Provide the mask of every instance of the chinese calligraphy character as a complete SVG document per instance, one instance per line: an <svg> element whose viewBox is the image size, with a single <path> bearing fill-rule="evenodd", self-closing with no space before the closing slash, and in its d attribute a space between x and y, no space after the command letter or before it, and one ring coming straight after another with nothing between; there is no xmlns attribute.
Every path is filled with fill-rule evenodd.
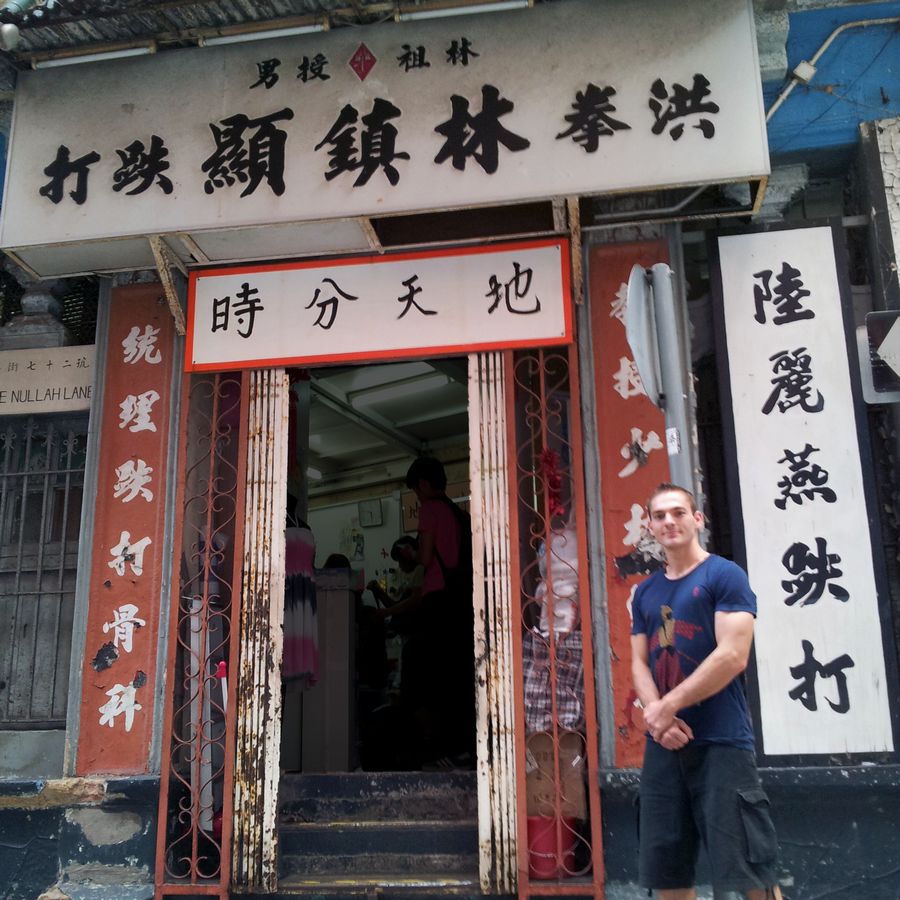
<svg viewBox="0 0 900 900"><path fill-rule="evenodd" d="M234 302L229 294L213 300L212 321L211 332L228 329L229 317L232 312L238 323L237 333L244 338L250 338L255 322L256 313L265 309L258 296L259 288L251 288L248 282L244 282L240 290L236 292Z"/></svg>
<svg viewBox="0 0 900 900"><path fill-rule="evenodd" d="M502 145L512 152L522 151L530 147L530 141L504 128L499 121L500 117L513 111L515 105L506 98L501 98L497 88L489 84L482 87L482 111L474 116L469 114L469 100L459 95L451 95L452 118L437 126L434 130L445 137L445 143L433 161L439 164L450 158L454 168L464 172L467 159L471 156L489 175L497 171L499 159L499 146Z"/></svg>
<svg viewBox="0 0 900 900"><path fill-rule="evenodd" d="M147 622L137 617L138 607L130 603L126 603L113 611L113 622L103 623L103 632L108 633L111 629L113 633L113 644L118 648L120 641L124 652L132 653L134 627L143 627Z"/></svg>
<svg viewBox="0 0 900 900"><path fill-rule="evenodd" d="M172 194L173 185L170 179L162 173L170 168L170 164L165 158L170 153L159 136L152 134L150 149L146 149L143 141L135 140L123 150L115 150L121 160L121 166L113 173L113 190L117 192L134 184L132 189L124 192L128 195L135 195L143 192L150 188L155 178L160 189L166 194Z"/></svg>
<svg viewBox="0 0 900 900"><path fill-rule="evenodd" d="M601 89L589 82L584 91L578 91L572 107L574 111L563 118L570 123L569 128L556 136L557 140L572 136L573 142L581 144L586 153L594 153L599 148L599 137L613 135L617 130L630 129L631 126L611 117L610 113L615 112L616 108L609 100L617 92L610 85Z"/></svg>
<svg viewBox="0 0 900 900"><path fill-rule="evenodd" d="M131 542L130 532L122 530L120 536L119 543L109 551L114 558L106 564L120 576L124 576L126 565L130 565L134 575L141 576L143 572L143 556L146 548L153 542L148 535L136 542Z"/></svg>
<svg viewBox="0 0 900 900"><path fill-rule="evenodd" d="M815 682L818 675L824 678L834 678L838 693L838 698L836 703L826 697L828 703L835 712L845 714L850 708L847 678L844 670L855 667L855 662L847 653L824 665L818 662L814 656L814 647L810 641L802 640L802 647L804 654L803 662L790 668L791 676L801 682L788 692L790 698L801 702L810 711L817 711L817 699L815 689Z"/></svg>
<svg viewBox="0 0 900 900"><path fill-rule="evenodd" d="M305 55L298 66L298 71L297 78L304 83L314 80L328 80L332 77L323 70L328 64L328 60L323 54L319 53L311 60Z"/></svg>
<svg viewBox="0 0 900 900"><path fill-rule="evenodd" d="M156 425L152 422L150 417L153 404L161 398L158 392L151 389L139 395L128 395L120 404L121 411L119 429L127 427L130 432L148 431L156 432Z"/></svg>
<svg viewBox="0 0 900 900"><path fill-rule="evenodd" d="M621 357L619 368L614 375L614 390L624 399L646 394L636 363L626 357Z"/></svg>
<svg viewBox="0 0 900 900"><path fill-rule="evenodd" d="M804 309L801 304L804 298L810 296L811 292L804 287L800 271L783 262L781 273L776 276L777 285L773 292L770 286L772 270L764 270L754 273L753 277L760 280L761 284L754 285L755 311L754 319L761 324L766 323L765 303L772 302L778 314L772 318L772 324L779 325L816 317L811 309Z"/></svg>
<svg viewBox="0 0 900 900"><path fill-rule="evenodd" d="M222 120L220 124L209 123L216 145L215 152L202 164L201 170L208 175L203 187L206 193L211 194L218 188L233 185L236 181L246 185L240 196L249 196L265 179L276 196L282 195L285 189L284 170L286 135L284 131L275 127L275 122L291 120L294 114L291 109L285 108L267 116L252 119L241 113ZM247 132L252 132L248 138L244 139Z"/></svg>
<svg viewBox="0 0 900 900"><path fill-rule="evenodd" d="M397 298L397 302L407 304L397 318L399 319L404 317L413 306L424 315L436 315L438 311L424 309L414 299L417 294L421 293L423 289L416 284L420 278L417 274L401 282L408 290L406 294Z"/></svg>
<svg viewBox="0 0 900 900"><path fill-rule="evenodd" d="M785 456L777 462L789 464L790 473L779 480L778 485L783 495L773 501L777 508L784 510L789 499L799 506L802 502L802 496L812 500L817 493L828 503L833 503L837 499L834 491L827 487L829 472L817 464L809 462L809 455L820 450L807 443L803 450L795 452L785 448Z"/></svg>
<svg viewBox="0 0 900 900"><path fill-rule="evenodd" d="M774 387L762 409L763 414L769 415L777 403L778 409L782 413L798 405L807 413L819 413L824 407L824 399L820 392L816 391L817 396L815 401L811 401L812 388L808 385L812 380L811 367L811 357L806 351L805 346L792 351L780 351L769 358L774 363L772 370L775 377L770 380Z"/></svg>
<svg viewBox="0 0 900 900"><path fill-rule="evenodd" d="M122 346L124 350L124 364L134 364L143 358L148 364L159 364L161 360L161 352L156 346L160 329L151 327L148 323L142 334L138 326L134 326L122 342Z"/></svg>
<svg viewBox="0 0 900 900"><path fill-rule="evenodd" d="M782 562L785 569L797 578L781 581L782 588L790 594L784 601L787 606L792 606L799 601L800 606L815 604L822 596L826 587L831 595L842 602L847 602L850 594L841 585L827 583L842 576L844 572L835 565L841 561L840 555L827 553L827 544L824 538L816 537L816 554L806 544L799 542L793 544L783 555Z"/></svg>
<svg viewBox="0 0 900 900"><path fill-rule="evenodd" d="M513 261L514 275L504 284L500 284L496 275L492 274L489 279L489 290L484 296L492 297L494 301L488 310L489 315L494 312L502 299L505 303L507 311L513 314L526 315L537 313L541 310L541 301L535 294L534 303L531 308L516 308L512 301L525 299L531 288L533 273L532 269L528 268L522 269L517 261Z"/></svg>
<svg viewBox="0 0 900 900"><path fill-rule="evenodd" d="M465 67L468 66L470 57L479 58L480 54L472 50L472 44L466 37L462 37L459 41L453 39L446 52L447 62L455 66L459 64Z"/></svg>
<svg viewBox="0 0 900 900"><path fill-rule="evenodd" d="M625 478L634 473L639 467L646 464L651 450L663 449L663 444L658 434L651 430L645 439L641 429L632 427L630 431L630 442L621 446L620 455L629 462L618 473L618 478Z"/></svg>
<svg viewBox="0 0 900 900"><path fill-rule="evenodd" d="M402 48L404 52L397 58L400 68L407 72L413 69L426 68L430 67L430 63L426 61L426 50L424 46L420 46L414 49L408 44L403 44Z"/></svg>
<svg viewBox="0 0 900 900"><path fill-rule="evenodd" d="M74 202L79 205L84 204L87 198L89 167L100 160L100 156L96 151L92 151L75 160L70 160L70 149L64 145L60 145L57 151L56 159L43 170L44 174L50 177L50 181L39 189L39 194L46 197L56 205L62 201L65 181L72 175L76 176L75 189L68 194Z"/></svg>
<svg viewBox="0 0 900 900"><path fill-rule="evenodd" d="M118 480L114 486L114 498L123 498L123 503L129 502L139 495L149 502L153 501L153 493L146 487L152 480L151 475L153 468L147 465L141 458L136 461L128 460L114 470Z"/></svg>
<svg viewBox="0 0 900 900"><path fill-rule="evenodd" d="M267 90L273 87L278 81L280 77L276 70L280 66L281 62L278 58L272 58L255 63L258 70L258 80L254 83L250 85L250 89L263 85Z"/></svg>
<svg viewBox="0 0 900 900"><path fill-rule="evenodd" d="M614 298L610 304L610 309L609 318L615 318L624 324L625 314L627 306L627 299L628 289L627 284L621 283Z"/></svg>
<svg viewBox="0 0 900 900"><path fill-rule="evenodd" d="M312 301L304 308L309 309L314 305L318 305L319 313L313 326L319 326L324 330L329 330L334 323L337 314L339 301L337 295L349 301L356 301L358 297L345 292L341 289L333 279L327 277L322 280L331 285L335 292L332 296L326 299L319 300L321 289L317 287ZM323 322L327 314L328 322Z"/></svg>
<svg viewBox="0 0 900 900"><path fill-rule="evenodd" d="M670 96L662 79L657 79L650 88L652 96L649 102L649 106L654 115L655 123L652 129L652 134L661 134L672 121L692 115L698 115L704 113L714 114L719 112L719 106L712 101L703 102L710 94L709 88L710 82L701 74L694 74L693 84L690 90L677 83L673 83L672 92ZM700 131L707 140L715 135L715 126L711 120L701 116L694 127ZM684 122L678 122L669 131L669 135L675 142L682 136L684 129Z"/></svg>
<svg viewBox="0 0 900 900"><path fill-rule="evenodd" d="M7 372L13 372L18 371L18 363L14 362L9 362L7 368Z"/></svg>
<svg viewBox="0 0 900 900"><path fill-rule="evenodd" d="M365 127L360 136L359 156L357 158L356 134L357 110L350 104L345 105L334 124L315 150L329 144L329 168L325 175L326 180L331 180L344 172L360 170L353 187L365 185L378 168L382 168L391 186L399 182L399 173L393 163L397 159L409 159L409 153L396 151L397 128L388 120L400 117L401 111L387 100L375 98L372 111L361 119Z"/></svg>
<svg viewBox="0 0 900 900"><path fill-rule="evenodd" d="M111 699L98 709L101 715L99 722L100 726L107 725L113 729L117 717L124 714L125 731L129 733L133 725L135 712L142 709L142 705L136 702L136 688L134 684L125 685L115 684L111 689L105 692Z"/></svg>
<svg viewBox="0 0 900 900"><path fill-rule="evenodd" d="M648 525L649 520L642 505L634 503L631 507L629 520L625 524L626 537L622 540L625 545L638 547L649 533Z"/></svg>

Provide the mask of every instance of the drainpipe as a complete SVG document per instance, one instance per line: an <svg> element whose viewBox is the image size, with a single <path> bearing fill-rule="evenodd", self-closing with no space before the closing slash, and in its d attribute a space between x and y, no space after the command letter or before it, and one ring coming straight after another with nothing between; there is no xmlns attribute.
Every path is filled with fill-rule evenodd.
<svg viewBox="0 0 900 900"><path fill-rule="evenodd" d="M7 0L0 7L0 15L5 13L20 17L35 7L44 5L44 0Z"/></svg>
<svg viewBox="0 0 900 900"><path fill-rule="evenodd" d="M803 60L793 69L791 81L778 96L766 114L766 123L770 120L798 84L809 84L816 73L816 64L835 39L843 32L852 28L867 27L882 25L900 25L900 17L882 18L858 20L845 23L835 29L819 48L809 61Z"/></svg>

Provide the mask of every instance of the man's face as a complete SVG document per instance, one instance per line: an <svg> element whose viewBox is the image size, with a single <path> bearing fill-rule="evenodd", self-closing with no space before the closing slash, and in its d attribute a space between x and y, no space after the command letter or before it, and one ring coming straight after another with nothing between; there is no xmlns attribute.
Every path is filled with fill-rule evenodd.
<svg viewBox="0 0 900 900"><path fill-rule="evenodd" d="M703 526L703 517L701 512L691 512L690 498L680 491L673 490L660 493L653 498L649 505L650 521L650 531L663 548L675 550L691 545L696 539L699 532Z"/></svg>

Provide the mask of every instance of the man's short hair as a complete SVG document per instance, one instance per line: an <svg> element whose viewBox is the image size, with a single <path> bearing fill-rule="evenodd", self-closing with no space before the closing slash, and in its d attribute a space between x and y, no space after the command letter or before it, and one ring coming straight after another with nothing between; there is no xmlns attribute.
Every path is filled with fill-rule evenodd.
<svg viewBox="0 0 900 900"><path fill-rule="evenodd" d="M418 542L415 536L409 535L403 535L393 543L390 553L390 557L395 561L399 561L402 548L406 546L415 551L418 551Z"/></svg>
<svg viewBox="0 0 900 900"><path fill-rule="evenodd" d="M652 501L660 494L672 491L679 492L686 496L689 502L692 515L698 511L696 500L692 492L681 486L676 484L663 482L659 484L650 495L646 503L646 509L649 515Z"/></svg>
<svg viewBox="0 0 900 900"><path fill-rule="evenodd" d="M447 484L447 479L443 464L438 459L431 457L418 457L410 466L406 475L405 483L408 488L413 488L417 487L419 480L424 478L435 490L444 491Z"/></svg>

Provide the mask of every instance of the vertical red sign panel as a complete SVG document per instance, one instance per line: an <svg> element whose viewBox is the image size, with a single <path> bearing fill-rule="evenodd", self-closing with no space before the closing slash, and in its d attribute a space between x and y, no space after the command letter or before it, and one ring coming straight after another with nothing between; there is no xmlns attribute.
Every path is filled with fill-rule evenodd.
<svg viewBox="0 0 900 900"><path fill-rule="evenodd" d="M659 560L654 557L655 545L648 537L644 504L653 487L669 478L664 415L644 393L624 331L625 287L634 264L646 267L669 259L665 240L595 247L590 249L589 266L592 341L595 355L595 394L597 401L602 512L605 541L612 683L615 708L616 766L623 767L641 765L645 730L631 684L630 605L634 589Z"/></svg>
<svg viewBox="0 0 900 900"><path fill-rule="evenodd" d="M100 451L97 493L94 502L94 535L76 768L78 774L140 774L148 771L154 709L157 648L159 637L161 578L168 554L163 544L174 330L172 317L159 284L145 284L115 289L112 294L103 404L99 414Z"/></svg>

